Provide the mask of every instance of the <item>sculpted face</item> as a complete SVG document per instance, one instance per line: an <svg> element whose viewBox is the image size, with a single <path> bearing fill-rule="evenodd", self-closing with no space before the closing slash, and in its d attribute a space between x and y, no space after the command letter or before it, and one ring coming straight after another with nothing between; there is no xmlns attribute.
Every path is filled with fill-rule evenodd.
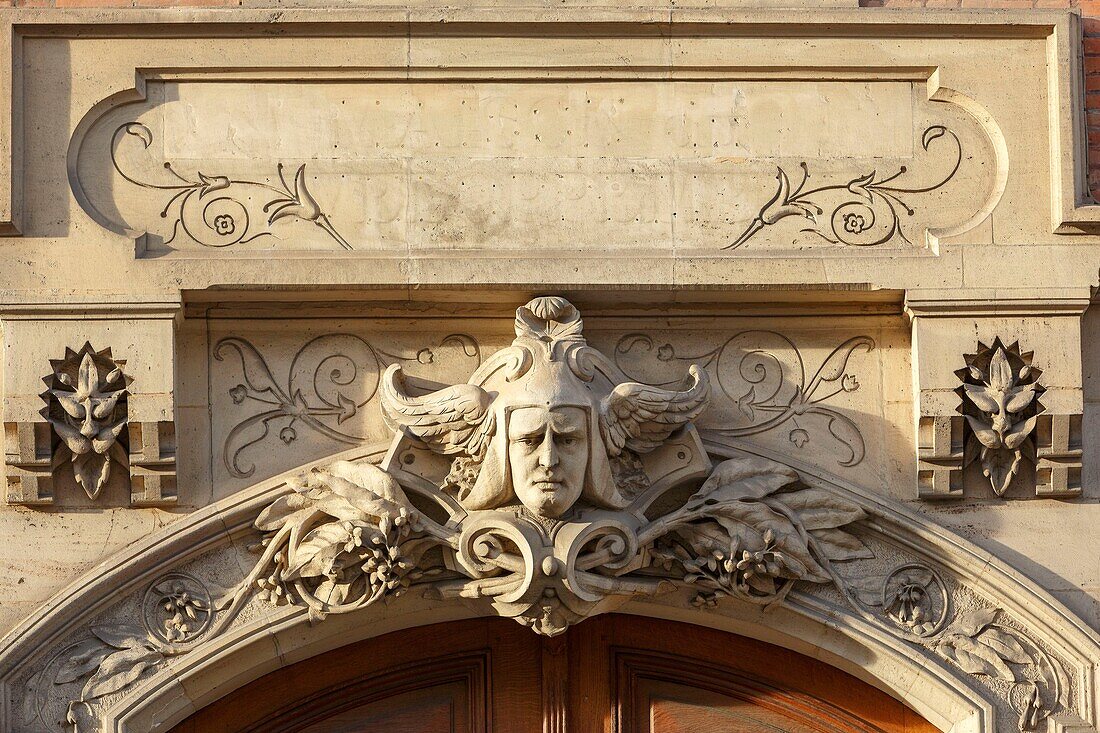
<svg viewBox="0 0 1100 733"><path fill-rule="evenodd" d="M589 442L587 432L587 414L583 409L576 407L545 408L541 407L528 407L515 410L510 415L508 427L508 461L515 493L524 506L539 515L554 518L559 517L575 503L582 493L588 461Z"/></svg>

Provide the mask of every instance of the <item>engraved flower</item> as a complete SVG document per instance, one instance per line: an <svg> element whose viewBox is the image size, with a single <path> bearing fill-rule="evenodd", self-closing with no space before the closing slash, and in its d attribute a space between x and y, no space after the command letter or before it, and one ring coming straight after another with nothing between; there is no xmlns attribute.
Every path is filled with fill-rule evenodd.
<svg viewBox="0 0 1100 733"><path fill-rule="evenodd" d="M220 214L214 217L213 226L214 230L220 235L225 236L232 234L235 230L235 222L233 218L230 214Z"/></svg>
<svg viewBox="0 0 1100 733"><path fill-rule="evenodd" d="M859 389L860 385L855 375L851 374L844 374L842 381L842 387L845 392L853 392Z"/></svg>
<svg viewBox="0 0 1100 733"><path fill-rule="evenodd" d="M849 233L856 234L860 234L868 228L865 218L862 215L853 213L847 213L842 216L844 230Z"/></svg>
<svg viewBox="0 0 1100 733"><path fill-rule="evenodd" d="M234 404L241 404L247 396L247 387L243 384L239 384L227 390Z"/></svg>
<svg viewBox="0 0 1100 733"><path fill-rule="evenodd" d="M287 445L293 442L298 437L295 429L289 426L282 428L279 434L280 439Z"/></svg>
<svg viewBox="0 0 1100 733"><path fill-rule="evenodd" d="M809 433L805 430L801 428L796 428L790 432L789 439L796 447L801 448L807 443L809 442L810 438Z"/></svg>
<svg viewBox="0 0 1100 733"><path fill-rule="evenodd" d="M666 343L659 347L657 357L659 361L671 361L675 356L675 352L674 347L670 344Z"/></svg>
<svg viewBox="0 0 1100 733"><path fill-rule="evenodd" d="M164 635L168 642L184 641L202 630L210 610L205 600L194 596L182 581L175 580L158 585L157 589L161 594L159 602L164 615L163 624Z"/></svg>

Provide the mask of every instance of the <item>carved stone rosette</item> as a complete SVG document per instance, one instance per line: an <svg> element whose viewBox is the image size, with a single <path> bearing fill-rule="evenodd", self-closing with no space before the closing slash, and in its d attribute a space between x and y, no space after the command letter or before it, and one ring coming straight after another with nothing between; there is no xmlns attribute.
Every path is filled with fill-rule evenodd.
<svg viewBox="0 0 1100 733"><path fill-rule="evenodd" d="M1006 347L998 336L990 347L979 341L977 353L964 355L966 367L955 372L963 384L955 390L963 401L958 410L965 418L970 428L964 454L964 467L977 460L997 496L1003 496L1018 473L1023 461L1036 464L1036 448L1032 438L1039 416L1045 410L1038 399L1045 390L1038 382L1042 371L1032 366L1032 352L1021 353L1018 342Z"/></svg>
<svg viewBox="0 0 1100 733"><path fill-rule="evenodd" d="M51 360L52 373L43 378L48 390L41 395L46 404L41 413L50 424L61 445L54 455L54 466L65 460L66 452L71 463L75 480L91 499L95 499L108 481L113 462L125 469L128 462L126 447L121 444L127 422L127 388L131 380L122 371L125 362L113 360L110 347L98 352L87 341L78 351L67 348L64 359Z"/></svg>

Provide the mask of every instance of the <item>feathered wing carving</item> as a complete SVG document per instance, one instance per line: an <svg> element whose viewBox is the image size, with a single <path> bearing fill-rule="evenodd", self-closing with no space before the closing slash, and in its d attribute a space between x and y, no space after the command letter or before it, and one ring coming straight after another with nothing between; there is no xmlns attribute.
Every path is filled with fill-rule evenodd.
<svg viewBox="0 0 1100 733"><path fill-rule="evenodd" d="M672 433L697 417L705 409L709 393L709 380L706 372L693 365L689 369L690 386L684 391L674 391L632 382L619 384L601 403L600 423L607 449L611 455L618 456L625 448L637 453L648 453L663 444Z"/></svg>
<svg viewBox="0 0 1100 733"><path fill-rule="evenodd" d="M380 384L383 417L389 427L429 446L432 450L445 455L467 455L478 459L482 456L493 431L490 413L491 396L477 385L458 384L418 397L409 395L405 389L405 378L400 366L395 364L386 369Z"/></svg>

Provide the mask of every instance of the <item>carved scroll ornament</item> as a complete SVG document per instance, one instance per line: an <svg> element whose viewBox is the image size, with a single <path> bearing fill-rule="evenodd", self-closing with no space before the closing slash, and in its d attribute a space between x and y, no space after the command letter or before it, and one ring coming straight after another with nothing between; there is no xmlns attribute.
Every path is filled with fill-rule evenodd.
<svg viewBox="0 0 1100 733"><path fill-rule="evenodd" d="M562 298L537 298L517 311L515 341L486 360L463 385L438 385L407 376L396 363L386 370L380 386L384 416L397 434L382 464L341 461L305 473L256 517L258 561L237 586L218 594L192 576L174 571L154 582L144 597L141 626L99 626L40 672L57 685L82 683L79 698L69 704L68 720L79 731L94 729L96 699L129 686L145 672L228 628L247 603L259 595L262 603L303 608L312 623L414 592L474 604L549 636L637 596L688 589L696 607L715 606L724 598L767 606L783 602L794 588L830 585L866 621L971 673L1006 683L1022 729L1031 730L1063 704L1066 677L1058 662L992 606L955 614L949 585L937 570L918 562L904 563L887 572L841 572L845 564L876 558L858 530L868 514L854 497L804 482L794 469L764 458L745 456L712 464L692 424L708 405L707 373L691 365L683 384L671 389L628 381L614 363L586 343L577 309Z"/></svg>

